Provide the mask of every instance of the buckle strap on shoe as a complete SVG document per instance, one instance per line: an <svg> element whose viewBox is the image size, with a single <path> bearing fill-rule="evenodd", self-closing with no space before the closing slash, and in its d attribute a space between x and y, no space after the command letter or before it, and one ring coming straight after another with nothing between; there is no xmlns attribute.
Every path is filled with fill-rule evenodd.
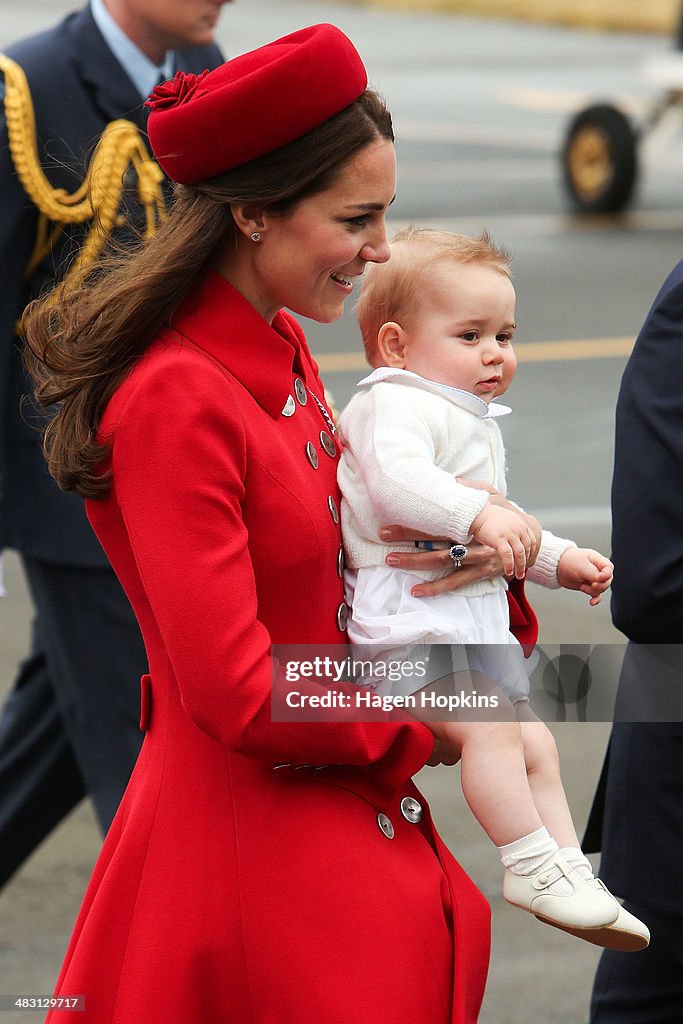
<svg viewBox="0 0 683 1024"><path fill-rule="evenodd" d="M539 890L545 889L561 878L565 877L570 880L571 869L562 862L556 861L548 869L543 871L532 879L532 883L533 887Z"/></svg>

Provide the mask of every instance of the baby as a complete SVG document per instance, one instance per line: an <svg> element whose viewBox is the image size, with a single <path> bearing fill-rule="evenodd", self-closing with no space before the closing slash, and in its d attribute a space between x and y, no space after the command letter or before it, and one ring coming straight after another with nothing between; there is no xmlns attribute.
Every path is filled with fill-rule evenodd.
<svg viewBox="0 0 683 1024"><path fill-rule="evenodd" d="M368 360L374 368L340 417L344 450L339 469L346 562L347 601L353 607L348 631L352 644L370 645L375 653L417 651L421 645L468 645L449 648L449 673L469 670L479 692L500 693L509 712L490 720L431 722L435 734L461 749L463 791L471 809L497 848L505 868L505 900L560 928L596 944L625 951L642 949L650 942L647 928L612 897L581 852L560 776L557 750L550 731L528 708L529 683L522 651L511 632L505 580L500 576L441 592L427 601L414 594L420 578L437 579L459 567L473 539L498 551L505 573L546 585L584 591L596 605L613 578L608 558L543 531L539 547L533 520L505 498L505 452L496 419L511 410L492 401L506 391L514 376L515 292L510 279L509 258L486 234L477 240L446 232L411 228L395 236L390 261L366 267L357 313ZM382 524L399 523L427 535L451 540L434 546L448 549L453 562L441 571L405 571L385 564L389 548L379 537ZM392 550L414 550L413 544L393 545Z"/></svg>

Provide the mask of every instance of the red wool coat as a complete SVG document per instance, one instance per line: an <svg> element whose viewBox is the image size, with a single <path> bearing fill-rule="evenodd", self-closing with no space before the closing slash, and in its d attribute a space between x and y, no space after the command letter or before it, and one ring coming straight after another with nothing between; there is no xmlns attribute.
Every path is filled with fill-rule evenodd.
<svg viewBox="0 0 683 1024"><path fill-rule="evenodd" d="M271 643L343 643L337 615L344 596L337 565L340 546L335 456L325 452L320 435L328 426L311 393L323 398L322 386L298 324L284 312L270 326L219 276L209 272L200 290L188 301L119 388L106 411L101 431L111 437L113 484L107 500L89 503L89 516L136 611L149 655L150 675L143 679L144 747L89 884L55 993L85 996L86 1013L61 1011L47 1019L55 1024L470 1024L477 1019L488 964L489 916L487 903L439 840L424 799L409 779L432 753L432 735L418 722L273 723L270 715ZM418 824L402 816L399 803L407 794L420 800L425 814ZM377 825L380 812L394 824L391 840ZM311 441L316 469L306 454Z"/></svg>

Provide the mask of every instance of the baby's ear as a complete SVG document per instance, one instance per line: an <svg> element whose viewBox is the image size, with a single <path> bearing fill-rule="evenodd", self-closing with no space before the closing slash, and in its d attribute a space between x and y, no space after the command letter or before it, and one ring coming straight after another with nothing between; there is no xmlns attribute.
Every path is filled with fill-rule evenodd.
<svg viewBox="0 0 683 1024"><path fill-rule="evenodd" d="M386 322L380 329L378 333L377 348L385 365L404 369L406 360L406 337L403 329L397 322Z"/></svg>

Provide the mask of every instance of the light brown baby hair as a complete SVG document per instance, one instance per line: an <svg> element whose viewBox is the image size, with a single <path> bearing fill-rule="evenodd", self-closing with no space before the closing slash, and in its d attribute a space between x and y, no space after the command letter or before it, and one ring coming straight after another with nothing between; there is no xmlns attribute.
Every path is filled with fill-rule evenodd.
<svg viewBox="0 0 683 1024"><path fill-rule="evenodd" d="M476 263L490 267L509 277L511 258L508 252L494 242L487 231L483 231L479 239L438 229L419 228L411 226L398 232L391 242L391 258L385 264L369 264L365 269L362 286L356 308L356 313L363 340L367 361L373 367L381 364L377 347L378 332L385 323L395 321L406 327L410 316L419 310L420 301L429 290L435 265L447 263L465 264Z"/></svg>

